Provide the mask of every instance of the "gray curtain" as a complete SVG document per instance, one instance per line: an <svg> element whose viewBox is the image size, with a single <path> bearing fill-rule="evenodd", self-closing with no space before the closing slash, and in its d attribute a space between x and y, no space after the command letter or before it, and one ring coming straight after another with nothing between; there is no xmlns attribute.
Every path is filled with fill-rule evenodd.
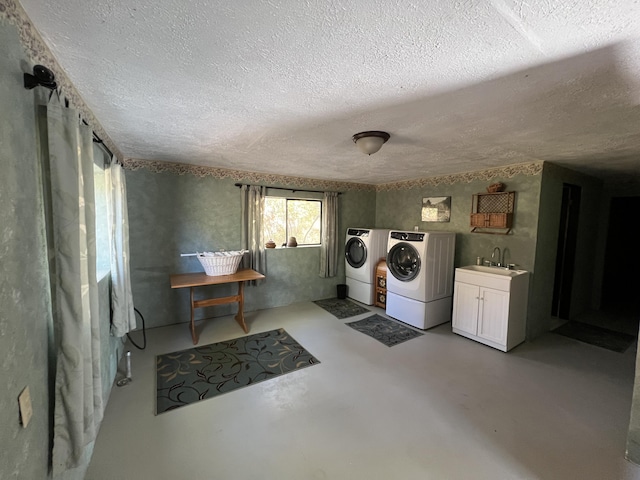
<svg viewBox="0 0 640 480"><path fill-rule="evenodd" d="M322 239L320 257L320 271L319 275L322 277L333 277L337 275L338 267L338 251L339 247L338 222L338 192L325 192L323 197L322 220Z"/></svg>
<svg viewBox="0 0 640 480"><path fill-rule="evenodd" d="M241 203L242 209L242 248L248 251L243 260L245 268L250 268L266 275L266 260L265 245L263 231L263 219L266 188L259 186L243 185L241 188L242 199ZM252 284L260 283L253 281Z"/></svg>
<svg viewBox="0 0 640 480"><path fill-rule="evenodd" d="M53 475L57 476L86 462L88 448L95 439L104 409L102 401L98 295L96 272L95 214L92 132L90 127L81 124L77 111L62 106L55 94L46 107L46 119L40 120L45 190L49 203L46 209L48 213L48 237L50 258L55 360L53 450L52 459Z"/></svg>
<svg viewBox="0 0 640 480"><path fill-rule="evenodd" d="M112 335L119 337L136 328L136 321L131 286L129 260L129 236L128 213L126 199L126 184L123 166L117 163L114 156L106 173L111 186L110 193L109 223L111 231L110 241L111 247L111 298L112 320Z"/></svg>

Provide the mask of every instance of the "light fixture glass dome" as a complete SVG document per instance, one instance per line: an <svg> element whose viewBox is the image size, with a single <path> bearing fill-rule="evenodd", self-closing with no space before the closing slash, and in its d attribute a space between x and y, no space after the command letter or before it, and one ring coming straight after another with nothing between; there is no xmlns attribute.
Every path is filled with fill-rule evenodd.
<svg viewBox="0 0 640 480"><path fill-rule="evenodd" d="M365 132L361 132L353 135L353 140L362 152L368 155L378 152L382 146L390 137L388 133L380 131L367 131Z"/></svg>

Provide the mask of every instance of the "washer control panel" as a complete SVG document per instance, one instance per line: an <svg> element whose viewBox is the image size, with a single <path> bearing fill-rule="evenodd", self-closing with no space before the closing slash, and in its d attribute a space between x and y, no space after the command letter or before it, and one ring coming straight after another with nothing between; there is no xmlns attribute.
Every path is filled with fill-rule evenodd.
<svg viewBox="0 0 640 480"><path fill-rule="evenodd" d="M350 229L352 228L348 229L347 235L354 236L364 237L368 237L370 232L368 231L370 230L362 229Z"/></svg>
<svg viewBox="0 0 640 480"><path fill-rule="evenodd" d="M390 234L390 238L397 240L409 241L420 242L424 242L425 233L405 232L400 232L392 231Z"/></svg>

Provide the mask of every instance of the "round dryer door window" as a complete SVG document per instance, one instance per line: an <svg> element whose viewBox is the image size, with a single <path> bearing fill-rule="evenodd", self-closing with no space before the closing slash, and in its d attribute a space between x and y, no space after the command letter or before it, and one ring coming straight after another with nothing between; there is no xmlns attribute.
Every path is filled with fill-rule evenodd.
<svg viewBox="0 0 640 480"><path fill-rule="evenodd" d="M367 253L366 246L360 238L352 237L354 238L349 239L345 247L345 253L346 259L350 266L355 268L359 268L363 266L367 258Z"/></svg>
<svg viewBox="0 0 640 480"><path fill-rule="evenodd" d="M402 242L394 245L390 250L387 257L387 262L388 268L392 275L399 280L405 282L413 280L418 274L420 270L420 258L416 249L409 243Z"/></svg>

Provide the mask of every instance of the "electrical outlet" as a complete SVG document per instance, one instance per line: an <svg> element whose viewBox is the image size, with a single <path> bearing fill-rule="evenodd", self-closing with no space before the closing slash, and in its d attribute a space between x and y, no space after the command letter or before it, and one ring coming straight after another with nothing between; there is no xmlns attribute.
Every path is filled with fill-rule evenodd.
<svg viewBox="0 0 640 480"><path fill-rule="evenodd" d="M18 398L19 404L20 418L23 428L26 428L32 416L32 407L31 403L29 387L27 385L20 394Z"/></svg>

